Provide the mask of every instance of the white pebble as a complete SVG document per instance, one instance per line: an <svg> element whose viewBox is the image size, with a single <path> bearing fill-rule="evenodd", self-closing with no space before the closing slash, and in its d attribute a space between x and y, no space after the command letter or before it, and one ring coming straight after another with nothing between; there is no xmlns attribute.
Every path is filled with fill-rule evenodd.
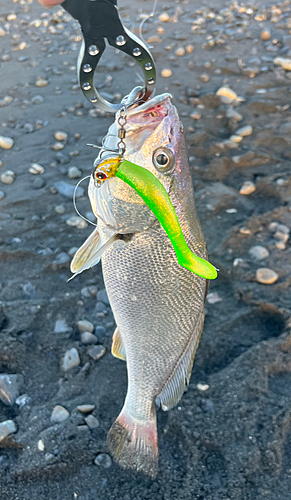
<svg viewBox="0 0 291 500"><path fill-rule="evenodd" d="M71 179L77 179L81 177L82 175L82 171L80 170L75 166L71 166L68 171L68 177Z"/></svg>
<svg viewBox="0 0 291 500"><path fill-rule="evenodd" d="M167 78L172 76L172 70L167 68L165 68L161 71L161 75L163 78Z"/></svg>
<svg viewBox="0 0 291 500"><path fill-rule="evenodd" d="M60 405L56 405L53 409L50 419L52 422L56 423L60 423L64 421L69 417L69 413L64 407Z"/></svg>
<svg viewBox="0 0 291 500"><path fill-rule="evenodd" d="M265 247L258 245L250 248L249 253L252 257L258 260L264 259L265 258L269 256L269 252Z"/></svg>
<svg viewBox="0 0 291 500"><path fill-rule="evenodd" d="M11 420L7 420L0 423L0 442L4 439L11 434L16 432L17 430L15 423Z"/></svg>
<svg viewBox="0 0 291 500"><path fill-rule="evenodd" d="M81 405L77 406L77 410L82 413L88 413L92 412L95 408L95 405L85 404L86 405Z"/></svg>
<svg viewBox="0 0 291 500"><path fill-rule="evenodd" d="M32 174L36 175L40 175L44 173L45 171L44 167L36 163L33 163L29 169L29 172Z"/></svg>
<svg viewBox="0 0 291 500"><path fill-rule="evenodd" d="M162 22L168 22L170 18L169 14L166 12L164 12L159 15L159 20Z"/></svg>
<svg viewBox="0 0 291 500"><path fill-rule="evenodd" d="M256 272L256 279L259 283L266 284L274 284L278 279L278 275L274 270L267 268L258 268Z"/></svg>
<svg viewBox="0 0 291 500"><path fill-rule="evenodd" d="M251 125L247 125L247 126L242 127L237 130L236 131L235 133L240 136L243 137L249 136L253 133L253 129Z"/></svg>
<svg viewBox="0 0 291 500"><path fill-rule="evenodd" d="M98 340L96 336L95 335L91 333L86 331L81 334L81 342L85 345L92 345L97 344Z"/></svg>
<svg viewBox="0 0 291 500"><path fill-rule="evenodd" d="M242 187L241 187L239 192L244 195L248 195L252 193L256 190L256 188L253 182L249 181L247 181L243 183Z"/></svg>
<svg viewBox="0 0 291 500"><path fill-rule="evenodd" d="M44 78L40 78L42 77L38 78L35 84L36 87L44 87L48 85L48 80L47 80Z"/></svg>
<svg viewBox="0 0 291 500"><path fill-rule="evenodd" d="M234 134L230 137L230 141L231 141L235 143L240 143L242 140L242 136Z"/></svg>
<svg viewBox="0 0 291 500"><path fill-rule="evenodd" d="M55 139L58 141L66 141L68 138L68 134L66 132L60 131L56 131L54 134Z"/></svg>
<svg viewBox="0 0 291 500"><path fill-rule="evenodd" d="M216 95L218 95L223 103L230 103L237 100L238 98L237 94L231 89L227 87L222 87L217 90Z"/></svg>
<svg viewBox="0 0 291 500"><path fill-rule="evenodd" d="M210 386L207 384L197 383L197 386L196 386L198 390L203 391L204 391L208 390Z"/></svg>
<svg viewBox="0 0 291 500"><path fill-rule="evenodd" d="M38 441L37 446L40 452L41 451L43 452L45 448L45 445L43 440L41 439L39 440Z"/></svg>
<svg viewBox="0 0 291 500"><path fill-rule="evenodd" d="M52 147L53 150L55 151L59 151L63 149L64 148L64 144L61 142L56 142Z"/></svg>
<svg viewBox="0 0 291 500"><path fill-rule="evenodd" d="M12 184L15 180L15 173L9 169L2 174L0 178L3 183L6 184Z"/></svg>
<svg viewBox="0 0 291 500"><path fill-rule="evenodd" d="M72 348L65 352L62 364L63 371L67 371L71 369L80 365L80 359L79 354L76 348Z"/></svg>
<svg viewBox="0 0 291 500"><path fill-rule="evenodd" d="M214 304L222 301L222 299L217 292L212 292L214 293L209 293L206 298L207 302L210 304Z"/></svg>
<svg viewBox="0 0 291 500"><path fill-rule="evenodd" d="M88 224L85 220L78 216L74 215L67 219L66 224L69 226L77 227L79 229L85 229L87 226L88 228Z"/></svg>
<svg viewBox="0 0 291 500"><path fill-rule="evenodd" d="M79 320L76 325L80 333L84 332L88 332L93 333L94 331L94 326L90 321L86 320Z"/></svg>
<svg viewBox="0 0 291 500"><path fill-rule="evenodd" d="M14 144L14 140L12 138L3 136L0 136L0 147L3 149L8 150L12 148Z"/></svg>
<svg viewBox="0 0 291 500"><path fill-rule="evenodd" d="M286 58L278 57L273 60L274 64L281 66L284 70L289 71L291 71L291 58Z"/></svg>

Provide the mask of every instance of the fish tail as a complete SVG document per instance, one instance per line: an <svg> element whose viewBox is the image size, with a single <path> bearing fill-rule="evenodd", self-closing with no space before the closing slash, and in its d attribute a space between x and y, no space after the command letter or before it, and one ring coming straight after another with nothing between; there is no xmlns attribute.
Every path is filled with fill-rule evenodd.
<svg viewBox="0 0 291 500"><path fill-rule="evenodd" d="M131 416L127 411L125 405L119 416L110 429L107 438L108 447L114 458L121 467L126 469L130 468L143 473L153 478L156 477L158 470L158 440L156 420L156 412L154 407L150 420L140 420Z"/></svg>

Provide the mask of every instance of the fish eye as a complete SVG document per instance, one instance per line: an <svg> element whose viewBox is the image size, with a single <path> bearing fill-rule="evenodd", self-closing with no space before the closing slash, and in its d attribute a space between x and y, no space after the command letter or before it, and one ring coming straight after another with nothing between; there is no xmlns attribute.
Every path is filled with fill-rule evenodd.
<svg viewBox="0 0 291 500"><path fill-rule="evenodd" d="M99 180L104 180L108 177L107 176L104 172L97 172L96 174L96 178Z"/></svg>
<svg viewBox="0 0 291 500"><path fill-rule="evenodd" d="M173 154L171 150L168 148L159 148L154 151L153 156L153 162L156 168L159 172L164 173L169 172L173 168L175 163L175 159Z"/></svg>

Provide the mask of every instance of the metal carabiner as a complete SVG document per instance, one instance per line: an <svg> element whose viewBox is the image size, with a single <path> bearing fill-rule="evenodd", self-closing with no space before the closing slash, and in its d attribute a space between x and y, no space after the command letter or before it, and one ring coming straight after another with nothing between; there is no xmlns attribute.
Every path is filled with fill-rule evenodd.
<svg viewBox="0 0 291 500"><path fill-rule="evenodd" d="M142 103L149 99L154 90L156 81L156 70L152 55L141 40L123 26L118 14L117 5L117 0L66 0L62 3L62 7L77 20L79 21L83 35L83 40L78 59L78 68L79 82L82 90L86 98L95 106L104 111L114 113L125 104L113 104L104 99L98 92L94 85L94 73L98 63L105 49L105 37L111 46L120 50L133 57L142 68L145 80L145 86L138 89L138 101Z"/></svg>

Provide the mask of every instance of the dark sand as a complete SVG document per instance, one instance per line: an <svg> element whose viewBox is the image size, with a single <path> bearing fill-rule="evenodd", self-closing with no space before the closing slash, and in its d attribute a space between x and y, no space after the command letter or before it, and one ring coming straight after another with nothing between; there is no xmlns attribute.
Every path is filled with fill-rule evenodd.
<svg viewBox="0 0 291 500"><path fill-rule="evenodd" d="M78 90L75 68L79 45L77 25L56 15L60 8L46 11L35 2L1 0L0 5L0 135L12 137L16 143L11 150L0 150L1 173L11 169L17 177L13 185L0 184L5 197L0 203L0 305L0 372L24 376L20 392L30 398L23 407L0 404L0 422L12 418L18 431L0 443L0 500L290 500L291 496L291 284L290 243L280 250L269 225L273 221L291 228L291 108L291 73L272 63L275 57L290 57L291 45L290 2L283 2L272 9L272 2L259 0L246 4L250 10L235 8L226 12L227 3L221 0L208 2L209 10L196 1L182 2L158 0L158 15L167 9L170 16L177 14L177 22L148 22L145 38L155 37L151 43L159 72L164 68L172 68L172 78L159 78L157 92L171 91L185 126L198 209L209 248L210 259L220 270L219 279L211 284L210 292L222 300L207 304L206 323L188 391L174 410L158 415L160 455L160 474L154 481L112 465L108 469L94 464L95 455L106 450L106 434L122 406L126 391L126 368L124 363L112 357L110 349L114 323L109 306L102 314L93 293L104 288L100 265L69 282L69 249L81 245L92 229L69 226L65 221L75 214L71 199L53 193L56 181L77 182L68 178L68 168L76 165L84 175L90 174L95 152L86 143L99 143L113 119L96 113ZM108 94L125 93L140 82L131 61L107 52L96 79ZM98 330L98 341L108 349L102 360L93 361L81 341L75 322L84 318L106 330ZM138 29L138 12L150 12L151 2L127 0L122 2L122 13L129 29ZM101 424L96 430L78 429L85 421L75 407L84 403L97 405L93 413ZM65 351L77 347L81 360L80 366L65 373L59 366ZM244 100L231 106L220 102L215 91L226 83ZM270 268L278 274L278 281L270 286L256 282L256 270L261 267ZM238 127L253 126L253 132L233 149L227 141ZM63 405L71 416L61 424L52 424L49 418L55 404ZM60 156L53 148L55 131L66 131L68 137ZM248 250L257 244L267 248L270 254L262 261L255 261ZM247 197L238 192L245 181L252 181L257 189ZM175 57L175 50L193 43L194 53ZM27 171L34 161L46 169L42 175L33 175ZM83 214L91 210L86 194L78 202ZM65 319L67 332L55 333L57 319ZM260 41L262 29L270 29L271 41ZM229 117L231 108L244 117L239 123ZM49 83L39 88L34 84L41 75ZM39 451L37 444L42 439L45 450ZM63 215L54 210L63 204ZM157 34L157 27L164 27L164 33ZM210 385L202 391L199 383Z"/></svg>

